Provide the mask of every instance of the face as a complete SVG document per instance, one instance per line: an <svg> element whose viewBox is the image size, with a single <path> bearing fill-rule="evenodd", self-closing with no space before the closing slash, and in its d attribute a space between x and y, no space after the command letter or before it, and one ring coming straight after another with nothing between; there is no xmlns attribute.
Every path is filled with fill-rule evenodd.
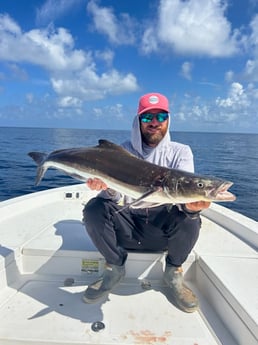
<svg viewBox="0 0 258 345"><path fill-rule="evenodd" d="M149 122L145 123L140 121L140 128L143 142L149 146L154 147L158 145L159 143L164 137L168 129L168 119L163 122L159 122L155 116L151 122ZM155 109L147 112L148 113L154 114L154 115L163 111L159 109Z"/></svg>

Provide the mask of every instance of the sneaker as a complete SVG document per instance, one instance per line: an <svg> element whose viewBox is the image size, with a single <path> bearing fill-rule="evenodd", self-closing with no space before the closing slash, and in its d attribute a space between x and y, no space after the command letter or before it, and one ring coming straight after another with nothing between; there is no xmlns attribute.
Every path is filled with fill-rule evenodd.
<svg viewBox="0 0 258 345"><path fill-rule="evenodd" d="M198 308L198 299L193 293L190 288L185 285L182 272L183 272L182 267L178 267L166 265L166 266L163 278L164 281L169 288L169 295L172 299L172 302L182 311L190 313L196 311Z"/></svg>
<svg viewBox="0 0 258 345"><path fill-rule="evenodd" d="M116 286L118 285L120 281L124 278L125 274L125 265L121 266L111 265L107 264L102 276L95 282L88 286L83 296L83 301L86 303L95 303L103 297L108 295L111 290Z"/></svg>

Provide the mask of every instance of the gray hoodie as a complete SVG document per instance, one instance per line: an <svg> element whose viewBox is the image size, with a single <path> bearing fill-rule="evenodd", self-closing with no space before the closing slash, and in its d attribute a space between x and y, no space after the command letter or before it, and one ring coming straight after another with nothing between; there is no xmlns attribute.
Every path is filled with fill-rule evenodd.
<svg viewBox="0 0 258 345"><path fill-rule="evenodd" d="M155 147L150 147L143 143L140 130L139 116L135 116L132 129L131 136L131 141L127 141L122 144L124 148L138 157L155 164L166 167L171 168L178 169L191 172L194 172L193 154L189 146L174 142L170 140L169 125L166 134L159 144Z"/></svg>
<svg viewBox="0 0 258 345"><path fill-rule="evenodd" d="M126 141L120 145L139 158L143 159L149 162L162 166L170 168L178 169L190 172L194 172L194 167L193 156L190 146L171 141L170 136L169 130L169 126L167 131L164 137L159 144L155 147L150 147L143 143L140 130L139 116L137 115L134 119L132 127L131 140ZM118 192L111 189L100 192L99 196L103 198L110 199L117 202L121 199L122 195ZM126 198L127 203L130 198ZM169 119L169 123L170 125L170 117Z"/></svg>

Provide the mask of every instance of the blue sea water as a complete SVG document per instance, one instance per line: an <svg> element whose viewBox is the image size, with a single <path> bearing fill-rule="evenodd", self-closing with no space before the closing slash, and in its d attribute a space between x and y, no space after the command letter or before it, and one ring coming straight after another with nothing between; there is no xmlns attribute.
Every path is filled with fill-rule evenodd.
<svg viewBox="0 0 258 345"><path fill-rule="evenodd" d="M57 149L82 146L92 146L97 144L99 139L108 139L118 144L130 137L130 131L73 129L22 128L10 128L0 127L0 201L41 190L77 183L74 179L64 175L56 170L48 170L39 187L34 186L36 167L34 163L27 154L30 151L40 151L49 152ZM182 132L171 132L172 140L190 145L194 154L196 173L211 175L230 180L235 183L230 189L237 197L237 201L230 203L223 203L224 206L241 213L253 219L258 221L258 134L212 133Z"/></svg>

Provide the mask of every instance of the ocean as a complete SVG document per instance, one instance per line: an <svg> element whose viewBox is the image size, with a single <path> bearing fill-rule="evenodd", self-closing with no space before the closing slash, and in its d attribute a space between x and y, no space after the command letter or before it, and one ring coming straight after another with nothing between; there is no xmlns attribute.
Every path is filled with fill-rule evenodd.
<svg viewBox="0 0 258 345"><path fill-rule="evenodd" d="M1 146L0 157L0 201L35 192L78 182L56 170L48 170L39 187L34 186L36 171L36 166L27 153L31 151L38 151L49 152L57 149L82 146L92 146L97 144L99 139L106 139L119 144L130 137L130 131L110 130L64 129L0 127L0 142ZM194 154L196 173L211 175L232 181L234 185L229 189L237 196L237 200L231 203L222 203L222 205L258 221L258 134L214 133L180 132L171 132L172 140L190 145Z"/></svg>

